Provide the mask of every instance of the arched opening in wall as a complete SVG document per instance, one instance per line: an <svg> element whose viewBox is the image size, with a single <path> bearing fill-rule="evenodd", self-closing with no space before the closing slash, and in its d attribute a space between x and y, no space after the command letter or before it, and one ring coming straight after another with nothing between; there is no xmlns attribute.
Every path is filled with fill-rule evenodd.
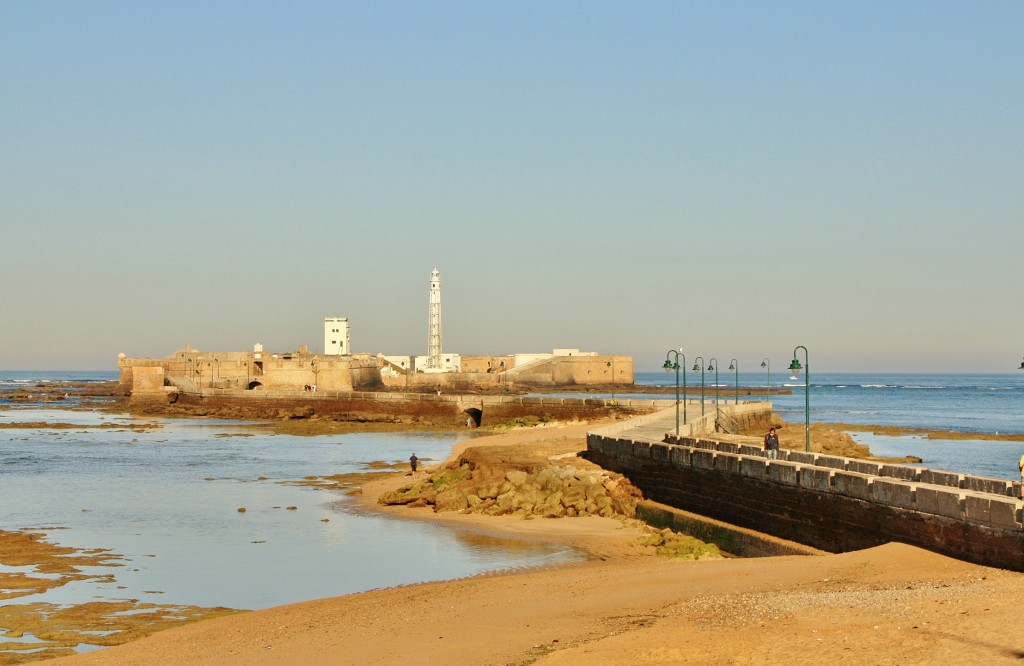
<svg viewBox="0 0 1024 666"><path fill-rule="evenodd" d="M247 390L252 390L258 388L262 388L263 386L261 382L255 380L250 382L247 386Z"/></svg>
<svg viewBox="0 0 1024 666"><path fill-rule="evenodd" d="M477 408L468 408L463 410L469 417L474 425L474 427L480 427L481 422L482 418L482 410Z"/></svg>

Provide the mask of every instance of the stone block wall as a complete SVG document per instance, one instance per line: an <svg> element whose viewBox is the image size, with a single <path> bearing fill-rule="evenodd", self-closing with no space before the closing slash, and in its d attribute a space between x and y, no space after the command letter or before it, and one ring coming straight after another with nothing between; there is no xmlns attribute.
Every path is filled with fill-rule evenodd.
<svg viewBox="0 0 1024 666"><path fill-rule="evenodd" d="M335 391L319 390L315 393L299 391L250 391L227 389L214 389L190 394L181 394L178 400L182 404L217 408L243 408L261 404L270 405L283 412L309 410L318 415L339 414L408 417L450 418L453 424L463 424L467 416L465 410L470 407L482 410L482 424L488 425L518 418L566 420L604 418L611 414L642 415L655 410L656 400L616 400L563 398L538 398L518 396L469 396L387 392ZM650 442L643 442L645 457L649 457Z"/></svg>
<svg viewBox="0 0 1024 666"><path fill-rule="evenodd" d="M602 466L626 475L652 501L832 552L840 552L900 541L977 563L1024 572L1024 503L1001 492L1011 482L860 461L816 454L810 460L805 452L788 460L768 461L758 447L731 446L718 450L710 440L689 440L690 446L657 444L592 433L588 435L588 457ZM994 494L972 487L993 488Z"/></svg>
<svg viewBox="0 0 1024 666"><path fill-rule="evenodd" d="M165 375L163 367L135 367L132 376L132 393L153 393L162 394L163 390Z"/></svg>

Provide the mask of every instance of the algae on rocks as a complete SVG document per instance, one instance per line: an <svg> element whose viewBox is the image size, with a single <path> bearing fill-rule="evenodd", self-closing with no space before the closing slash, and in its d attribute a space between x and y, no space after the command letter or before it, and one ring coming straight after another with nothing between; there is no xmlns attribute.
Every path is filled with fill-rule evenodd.
<svg viewBox="0 0 1024 666"><path fill-rule="evenodd" d="M525 517L625 516L633 517L642 494L623 476L606 471L565 465L544 466L535 472L518 469L502 470L487 466L474 466L469 462L460 462L458 467L441 470L416 483L382 495L379 502L388 505L433 506L435 511L460 511L490 515L517 515Z"/></svg>
<svg viewBox="0 0 1024 666"><path fill-rule="evenodd" d="M703 542L695 537L666 528L654 531L651 535L640 540L641 545L656 547L657 554L672 557L686 559L715 559L723 557L721 551L715 544Z"/></svg>

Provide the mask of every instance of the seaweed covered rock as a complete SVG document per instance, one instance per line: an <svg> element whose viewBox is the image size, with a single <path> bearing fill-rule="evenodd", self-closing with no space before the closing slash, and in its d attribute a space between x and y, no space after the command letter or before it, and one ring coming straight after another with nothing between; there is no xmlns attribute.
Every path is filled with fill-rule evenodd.
<svg viewBox="0 0 1024 666"><path fill-rule="evenodd" d="M640 541L642 545L655 547L657 554L672 557L686 559L715 559L723 557L719 548L714 544L704 542L692 536L676 532L666 528L654 532Z"/></svg>
<svg viewBox="0 0 1024 666"><path fill-rule="evenodd" d="M417 503L436 506L438 494L443 492L452 490L464 482L470 477L471 471L468 465L464 465L458 468L443 470L413 484L383 494L378 500L379 504L390 505L406 505ZM449 505L454 502L449 491L445 495L445 504Z"/></svg>
<svg viewBox="0 0 1024 666"><path fill-rule="evenodd" d="M397 505L432 506L435 511L458 511L496 515L516 515L527 517L627 516L633 517L642 494L623 476L597 468L587 468L570 464L552 464L536 457L528 459L523 469L515 469L509 461L475 452L458 458L455 467L440 470L413 484L385 494L379 500L382 504Z"/></svg>

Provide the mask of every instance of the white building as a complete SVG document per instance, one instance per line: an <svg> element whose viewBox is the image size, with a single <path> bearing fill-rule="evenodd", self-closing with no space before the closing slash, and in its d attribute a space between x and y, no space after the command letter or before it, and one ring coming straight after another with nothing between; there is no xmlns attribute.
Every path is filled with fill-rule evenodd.
<svg viewBox="0 0 1024 666"><path fill-rule="evenodd" d="M349 324L347 318L339 317L329 317L324 319L324 355L351 355Z"/></svg>
<svg viewBox="0 0 1024 666"><path fill-rule="evenodd" d="M430 373L451 372L461 372L461 358L460 354L443 353L439 357L421 356L417 356L414 360L414 369L418 372Z"/></svg>

